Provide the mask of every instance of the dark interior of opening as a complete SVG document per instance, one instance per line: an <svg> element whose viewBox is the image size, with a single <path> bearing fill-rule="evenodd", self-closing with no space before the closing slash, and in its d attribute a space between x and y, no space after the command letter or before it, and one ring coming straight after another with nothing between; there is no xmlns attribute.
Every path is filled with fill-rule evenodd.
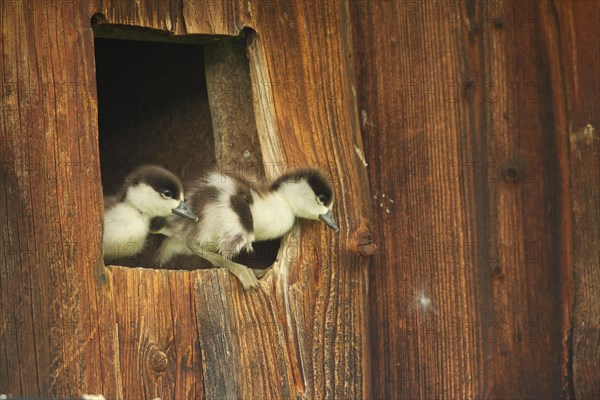
<svg viewBox="0 0 600 400"><path fill-rule="evenodd" d="M120 31L103 25L101 38L96 31L95 52L98 104L99 142L103 191L105 195L115 194L128 173L137 166L148 163L159 164L179 175L184 183L220 163L223 155L216 151L212 112L218 114L217 121L226 115L228 119L235 119L239 110L229 110L219 109L221 102L214 90L210 96L207 87L205 57L206 47L224 40L239 40L239 38L229 39L204 37L200 40L165 40L164 35L156 36L160 41L151 41L151 32L144 30L144 40L130 40L116 39ZM238 261L249 266L263 268L273 264L279 248L279 241L263 243L255 243L255 254L240 256ZM153 257L162 239L161 235L151 235L143 252L136 256L119 260L116 264L125 266L158 268ZM179 257L167 265L168 269L190 269L205 268L210 266L206 261L198 257ZM244 150L244 155L260 153L257 136L246 147L253 146L252 151ZM231 68L214 69L210 78L220 80L213 74L226 73ZM252 107L251 95L238 97L248 102L241 107ZM235 143L235 138L217 136L217 142L231 141ZM135 29L128 26L126 37L130 38ZM209 57L213 59L219 52L209 52ZM227 82L227 76L223 76L223 82Z"/></svg>

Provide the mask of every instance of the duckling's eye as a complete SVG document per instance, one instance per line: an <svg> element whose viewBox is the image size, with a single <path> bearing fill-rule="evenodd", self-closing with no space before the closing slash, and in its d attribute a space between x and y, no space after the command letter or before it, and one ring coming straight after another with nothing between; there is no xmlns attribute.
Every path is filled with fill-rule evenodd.
<svg viewBox="0 0 600 400"><path fill-rule="evenodd" d="M317 198L320 203L324 204L326 200L326 196L322 194L320 195L318 195Z"/></svg>
<svg viewBox="0 0 600 400"><path fill-rule="evenodd" d="M174 194L172 190L168 189L164 189L161 193L161 194L163 197L172 198Z"/></svg>

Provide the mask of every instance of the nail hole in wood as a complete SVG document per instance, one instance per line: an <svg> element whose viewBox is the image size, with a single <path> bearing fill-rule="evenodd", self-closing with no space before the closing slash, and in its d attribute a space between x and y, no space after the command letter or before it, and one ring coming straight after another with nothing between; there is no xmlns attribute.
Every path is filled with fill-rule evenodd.
<svg viewBox="0 0 600 400"><path fill-rule="evenodd" d="M518 179L518 171L517 169L513 167L510 167L505 170L505 174L504 175L506 180L511 181L517 181Z"/></svg>

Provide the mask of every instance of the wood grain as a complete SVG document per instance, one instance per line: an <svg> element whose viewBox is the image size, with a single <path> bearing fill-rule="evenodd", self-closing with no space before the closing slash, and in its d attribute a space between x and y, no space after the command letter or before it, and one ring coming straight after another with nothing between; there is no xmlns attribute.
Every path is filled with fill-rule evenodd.
<svg viewBox="0 0 600 400"><path fill-rule="evenodd" d="M600 147L597 130L600 123L600 103L597 94L600 90L600 78L597 72L600 68L600 48L595 38L600 32L597 21L600 16L600 2L577 1L572 3L556 2L556 20L561 29L559 43L563 52L561 59L565 78L565 97L567 101L568 123L565 127L568 136L570 171L569 189L572 207L572 274L565 279L563 286L573 291L572 306L572 322L568 344L570 348L568 370L571 380L571 397L583 399L600 397L600 345L600 318L597 311L600 301L600 294L596 289L600 283L600 156Z"/></svg>
<svg viewBox="0 0 600 400"><path fill-rule="evenodd" d="M101 211L101 195L95 119L94 83L91 33L79 10L61 3L39 9L34 2L11 1L0 4L2 51L0 72L2 77L1 144L3 178L0 196L3 200L2 227L2 248L4 253L0 266L3 326L0 340L5 350L0 357L3 368L0 392L27 396L70 396L88 384L101 385L100 379L86 373L84 365L94 365L97 358L98 310L94 295L98 288L93 272L100 259ZM103 357L111 358L110 348Z"/></svg>
<svg viewBox="0 0 600 400"><path fill-rule="evenodd" d="M504 1L456 2L143 0L135 2L108 0L41 2L18 0L0 2L0 224L0 392L18 396L74 397L84 393L102 393L108 398L497 398L600 398L599 374L600 192L598 125L600 3L591 1ZM246 36L247 68L238 43L233 54L225 42L210 45L196 62L206 62L208 94L192 108L179 108L180 125L218 135L216 159L244 169L254 162L269 179L293 167L318 166L330 176L338 194L334 211L343 229L334 235L321 224L303 221L282 242L273 266L256 291L244 294L234 277L225 270L183 271L105 267L101 258L102 196L97 101L92 15L107 25L117 25L126 38L208 44L206 35ZM171 157L172 168L187 175L186 161ZM231 109L242 110L231 120ZM165 111L163 119L178 117Z"/></svg>
<svg viewBox="0 0 600 400"><path fill-rule="evenodd" d="M568 178L565 99L558 38L560 33L551 2L504 2L429 3L399 2L350 2L360 114L375 212L375 241L394 251L379 252L369 276L374 398L555 398L568 395L568 343L564 341L568 326L568 288L562 284L570 269L569 197L564 188Z"/></svg>
<svg viewBox="0 0 600 400"><path fill-rule="evenodd" d="M109 273L115 285L114 291L119 338L119 350L120 364L127 367L131 372L123 371L123 398L156 398L167 399L190 398L202 398L202 383L201 356L198 337L195 333L195 312L193 287L194 273L186 271L160 271L137 268L112 267Z"/></svg>
<svg viewBox="0 0 600 400"><path fill-rule="evenodd" d="M73 397L85 393L101 393L108 398L170 398L237 397L367 397L369 376L368 343L366 335L367 261L358 251L370 228L365 171L355 149L362 151L351 79L352 71L349 14L340 4L285 2L277 5L242 1L128 1L60 1L51 5L26 1L7 1L0 4L2 97L1 130L3 228L0 292L0 392L21 396ZM260 143L264 172L271 177L291 167L309 165L322 168L331 176L339 196L335 212L343 227L337 236L318 223L303 223L282 245L275 265L256 292L244 294L227 271L161 271L103 266L100 250L102 210L93 32L89 21L96 13L96 22L161 30L161 42L168 41L170 35L238 35L245 26L254 29L253 43L249 47L253 115L258 121L246 131L253 144ZM139 38L147 39L157 32L147 30ZM233 143L233 133L222 142ZM230 348L226 358L217 357Z"/></svg>
<svg viewBox="0 0 600 400"><path fill-rule="evenodd" d="M205 47L206 76L210 111L212 119L217 163L221 172L237 174L254 183L265 178L264 169L254 114L252 91L248 61L246 54L246 40L242 37L225 40Z"/></svg>

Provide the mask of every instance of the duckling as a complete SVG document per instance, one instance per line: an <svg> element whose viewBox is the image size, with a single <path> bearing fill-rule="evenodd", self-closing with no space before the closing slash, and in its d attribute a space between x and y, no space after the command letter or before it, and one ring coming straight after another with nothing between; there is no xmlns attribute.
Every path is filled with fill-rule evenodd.
<svg viewBox="0 0 600 400"><path fill-rule="evenodd" d="M252 251L252 243L280 238L290 231L298 218L320 220L337 232L339 228L331 210L334 200L333 188L324 176L316 169L300 169L283 175L269 185L253 183L237 175L211 172L195 180L189 187L189 207L200 217L197 222L175 218L170 216L166 218L159 232L166 236L157 252L157 262L162 266L177 255L197 255L209 261L214 265L226 268L239 279L245 290L258 287L257 277L245 266L230 260L243 251Z"/></svg>
<svg viewBox="0 0 600 400"><path fill-rule="evenodd" d="M188 207L184 200L183 187L181 181L176 175L161 167L153 165L145 165L136 169L128 175L118 194L114 196L105 196L104 200L105 212L103 240L104 260L108 262L124 257L132 256L142 251L147 236L150 232L150 225L152 220L157 217L165 217L173 214L195 221L199 218Z"/></svg>

